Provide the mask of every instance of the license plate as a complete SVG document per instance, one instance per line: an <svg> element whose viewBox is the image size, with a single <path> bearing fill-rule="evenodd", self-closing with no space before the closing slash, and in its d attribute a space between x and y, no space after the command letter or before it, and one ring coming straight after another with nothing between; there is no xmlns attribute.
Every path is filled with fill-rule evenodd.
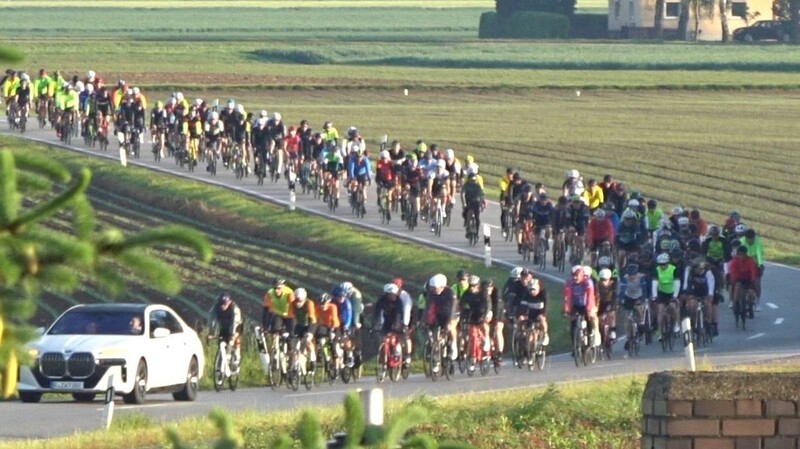
<svg viewBox="0 0 800 449"><path fill-rule="evenodd" d="M51 383L51 388L55 390L82 390L84 387L84 383L76 381L57 381Z"/></svg>

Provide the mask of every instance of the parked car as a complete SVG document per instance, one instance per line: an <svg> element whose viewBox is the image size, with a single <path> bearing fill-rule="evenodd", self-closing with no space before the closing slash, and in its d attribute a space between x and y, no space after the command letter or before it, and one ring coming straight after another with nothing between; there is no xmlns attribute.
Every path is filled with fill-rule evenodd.
<svg viewBox="0 0 800 449"><path fill-rule="evenodd" d="M791 25L789 21L773 20L763 20L756 22L750 26L734 30L733 34L733 38L738 41L746 42L750 42L762 40L776 40L782 42L788 42L792 39L790 29Z"/></svg>
<svg viewBox="0 0 800 449"><path fill-rule="evenodd" d="M95 304L75 306L67 310L36 340L27 347L34 363L20 368L18 391L21 402L39 402L44 393L70 393L76 401L92 401L98 393L104 395L111 375L115 394L122 396L125 403L143 403L148 393L171 392L175 400L190 401L195 400L204 364L203 346L195 331L190 327L169 307L156 304Z"/></svg>

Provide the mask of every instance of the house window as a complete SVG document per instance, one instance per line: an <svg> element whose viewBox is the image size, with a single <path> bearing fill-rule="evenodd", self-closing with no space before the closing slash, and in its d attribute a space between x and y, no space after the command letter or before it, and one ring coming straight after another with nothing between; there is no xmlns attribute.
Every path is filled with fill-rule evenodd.
<svg viewBox="0 0 800 449"><path fill-rule="evenodd" d="M676 18L680 16L680 3L678 2L667 2L666 5L666 12L665 16L669 18Z"/></svg>
<svg viewBox="0 0 800 449"><path fill-rule="evenodd" d="M620 13L620 2L619 0L614 3L614 13L615 19L619 19Z"/></svg>
<svg viewBox="0 0 800 449"><path fill-rule="evenodd" d="M732 2L732 15L737 17L746 18L747 16L747 2Z"/></svg>
<svg viewBox="0 0 800 449"><path fill-rule="evenodd" d="M629 3L629 20L633 21L634 19L634 3L635 2L631 1Z"/></svg>

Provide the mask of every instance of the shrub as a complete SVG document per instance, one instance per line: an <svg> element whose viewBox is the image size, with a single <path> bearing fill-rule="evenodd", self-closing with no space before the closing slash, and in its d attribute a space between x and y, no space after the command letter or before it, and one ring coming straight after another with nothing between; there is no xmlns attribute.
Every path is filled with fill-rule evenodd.
<svg viewBox="0 0 800 449"><path fill-rule="evenodd" d="M481 14L479 26L479 38L484 39L501 37L498 32L500 31L500 23L503 18L496 11L489 11Z"/></svg>
<svg viewBox="0 0 800 449"><path fill-rule="evenodd" d="M570 32L569 34L571 38L594 39L604 39L608 37L608 14L574 14L570 20Z"/></svg>
<svg viewBox="0 0 800 449"><path fill-rule="evenodd" d="M563 14L570 17L574 14L576 4L576 0L496 0L496 10L501 16L508 17L512 16L516 12L524 11L547 12Z"/></svg>
<svg viewBox="0 0 800 449"><path fill-rule="evenodd" d="M567 38L569 34L569 21L566 16L560 14L535 12L529 11L521 11L513 14L508 20L504 21L502 32L503 37L522 39L542 39Z"/></svg>

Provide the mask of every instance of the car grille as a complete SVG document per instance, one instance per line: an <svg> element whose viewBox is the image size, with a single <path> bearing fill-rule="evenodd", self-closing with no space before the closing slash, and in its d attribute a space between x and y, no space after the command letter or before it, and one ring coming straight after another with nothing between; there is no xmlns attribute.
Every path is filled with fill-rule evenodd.
<svg viewBox="0 0 800 449"><path fill-rule="evenodd" d="M66 361L62 353L47 353L43 354L40 360L40 369L43 375L52 378L60 378L68 375L74 378L83 378L91 376L94 372L96 366L94 356L90 353L74 353Z"/></svg>

